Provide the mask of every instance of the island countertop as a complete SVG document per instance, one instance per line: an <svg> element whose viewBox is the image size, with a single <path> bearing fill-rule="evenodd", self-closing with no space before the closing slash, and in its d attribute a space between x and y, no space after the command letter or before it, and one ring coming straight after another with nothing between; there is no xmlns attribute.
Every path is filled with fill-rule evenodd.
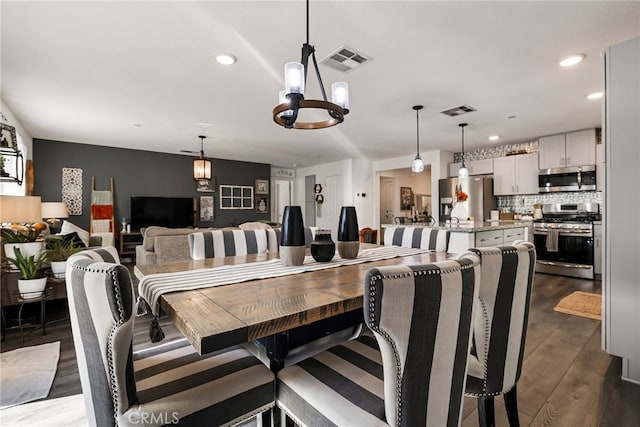
<svg viewBox="0 0 640 427"><path fill-rule="evenodd" d="M512 220L502 220L498 221L487 221L483 222L477 221L474 222L470 221L463 221L459 224L454 223L452 224L441 222L438 226L438 228L445 229L454 232L461 232L472 233L485 231L509 229L513 228L530 227L533 223L532 221Z"/></svg>

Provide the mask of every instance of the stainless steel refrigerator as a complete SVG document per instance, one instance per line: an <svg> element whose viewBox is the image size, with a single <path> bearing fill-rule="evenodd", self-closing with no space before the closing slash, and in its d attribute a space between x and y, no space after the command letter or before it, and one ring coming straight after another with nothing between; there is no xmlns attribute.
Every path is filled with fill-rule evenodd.
<svg viewBox="0 0 640 427"><path fill-rule="evenodd" d="M469 216L474 218L475 221L483 221L490 218L490 211L496 209L496 198L493 192L493 178L480 176L473 176L463 179L456 178L439 179L439 218L441 222L450 219L450 214L456 199L456 192L459 188L469 196L466 205Z"/></svg>

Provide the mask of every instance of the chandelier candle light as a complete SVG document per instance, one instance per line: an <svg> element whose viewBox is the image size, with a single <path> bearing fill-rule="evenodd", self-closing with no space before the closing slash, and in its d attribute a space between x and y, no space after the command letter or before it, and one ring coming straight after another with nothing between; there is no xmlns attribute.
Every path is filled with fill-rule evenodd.
<svg viewBox="0 0 640 427"><path fill-rule="evenodd" d="M348 84L344 82L333 83L331 87L332 95L332 102L328 101L317 63L314 46L309 44L309 0L306 0L306 41L303 45L301 62L289 62L285 64L285 89L279 92L279 103L273 110L273 119L277 124L289 129L320 129L330 127L343 122L345 115L349 113L349 99ZM307 80L308 62L311 56L322 95L322 100L305 99L304 94ZM325 121L307 122L298 121L299 110L305 108L326 110L329 116Z"/></svg>
<svg viewBox="0 0 640 427"><path fill-rule="evenodd" d="M419 173L423 172L424 168L424 163L420 155L419 148L419 111L424 107L421 105L416 105L412 107L416 112L416 137L417 153L415 158L412 163L412 172Z"/></svg>

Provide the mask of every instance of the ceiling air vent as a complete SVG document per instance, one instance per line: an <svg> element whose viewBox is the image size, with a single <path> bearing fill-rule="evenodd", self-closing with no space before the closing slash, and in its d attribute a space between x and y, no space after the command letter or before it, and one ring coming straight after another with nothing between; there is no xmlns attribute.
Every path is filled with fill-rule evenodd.
<svg viewBox="0 0 640 427"><path fill-rule="evenodd" d="M468 113L475 111L477 110L467 105L463 105L461 106L452 108L442 111L441 112L441 113L451 117L453 117Z"/></svg>
<svg viewBox="0 0 640 427"><path fill-rule="evenodd" d="M349 72L359 67L372 60L372 58L360 53L353 49L346 46L342 46L320 61L320 63L343 72Z"/></svg>

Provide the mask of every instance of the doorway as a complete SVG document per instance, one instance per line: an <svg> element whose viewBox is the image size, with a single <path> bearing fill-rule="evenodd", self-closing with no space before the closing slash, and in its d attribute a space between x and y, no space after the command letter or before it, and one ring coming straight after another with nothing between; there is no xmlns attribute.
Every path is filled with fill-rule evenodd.
<svg viewBox="0 0 640 427"><path fill-rule="evenodd" d="M273 205L274 207L272 220L278 224L282 223L284 208L286 206L291 205L292 201L293 185L293 181L289 180L274 179L273 181L274 191L273 190L274 198Z"/></svg>
<svg viewBox="0 0 640 427"><path fill-rule="evenodd" d="M384 244L384 233L383 224L393 224L394 210L395 207L394 202L396 199L395 193L396 185L396 177L390 177L380 176L380 213L379 211L380 224L379 228L380 232L380 243Z"/></svg>

